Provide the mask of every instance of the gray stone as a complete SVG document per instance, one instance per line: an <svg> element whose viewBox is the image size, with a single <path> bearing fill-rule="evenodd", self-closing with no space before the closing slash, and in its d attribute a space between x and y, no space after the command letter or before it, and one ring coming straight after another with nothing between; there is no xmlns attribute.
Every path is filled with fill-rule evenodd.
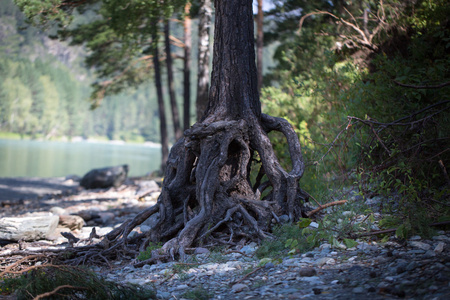
<svg viewBox="0 0 450 300"><path fill-rule="evenodd" d="M236 293L243 291L244 289L248 289L248 286L244 284L239 283L234 285L233 285L231 289Z"/></svg>
<svg viewBox="0 0 450 300"><path fill-rule="evenodd" d="M426 251L430 249L431 247L430 245L423 242L414 241L410 241L412 242L409 242L409 244L411 247L418 248L418 249Z"/></svg>
<svg viewBox="0 0 450 300"><path fill-rule="evenodd" d="M348 271L352 273L356 272L360 272L363 271L363 267L356 265L357 266L352 266Z"/></svg>
<svg viewBox="0 0 450 300"><path fill-rule="evenodd" d="M311 222L309 226L309 227L314 228L316 228L316 230L319 226L320 225L316 222Z"/></svg>
<svg viewBox="0 0 450 300"><path fill-rule="evenodd" d="M419 254L423 254L426 252L423 250L409 250L408 249L407 254L414 255Z"/></svg>
<svg viewBox="0 0 450 300"><path fill-rule="evenodd" d="M408 240L413 241L417 241L423 239L419 236L417 235L412 237Z"/></svg>
<svg viewBox="0 0 450 300"><path fill-rule="evenodd" d="M419 266L417 262L415 261L413 261L409 263L406 267L406 271L411 271L415 269Z"/></svg>
<svg viewBox="0 0 450 300"><path fill-rule="evenodd" d="M115 218L115 214L111 212L99 212L98 214L100 218L102 224L106 224L113 220Z"/></svg>
<svg viewBox="0 0 450 300"><path fill-rule="evenodd" d="M290 220L288 215L282 215L279 217L280 223L284 224L282 223L288 223Z"/></svg>
<svg viewBox="0 0 450 300"><path fill-rule="evenodd" d="M178 290L184 290L188 288L188 285L184 284L182 284L177 286L173 289L176 290L180 291Z"/></svg>
<svg viewBox="0 0 450 300"><path fill-rule="evenodd" d="M315 265L321 267L325 265L332 265L336 263L335 259L328 257L323 257L316 261Z"/></svg>
<svg viewBox="0 0 450 300"><path fill-rule="evenodd" d="M435 236L432 238L433 240L444 241L449 241L450 239L450 238L444 235L438 235L440 236Z"/></svg>
<svg viewBox="0 0 450 300"><path fill-rule="evenodd" d="M299 274L300 276L309 277L315 276L317 273L315 269L313 268L305 267L307 268L302 268L299 270Z"/></svg>
<svg viewBox="0 0 450 300"><path fill-rule="evenodd" d="M109 167L97 169L93 169L84 175L80 182L80 186L81 186L87 189L105 188L114 187L118 187L123 184L127 177L128 172L129 168L128 165L123 165L121 166Z"/></svg>
<svg viewBox="0 0 450 300"><path fill-rule="evenodd" d="M373 197L375 198L368 199L364 202L368 205L371 206L379 205L381 203L382 199L381 197Z"/></svg>
<svg viewBox="0 0 450 300"><path fill-rule="evenodd" d="M55 215L59 215L58 216L67 214L65 209L64 209L60 207L52 207L50 210L51 213Z"/></svg>
<svg viewBox="0 0 450 300"><path fill-rule="evenodd" d="M303 265L300 263L304 260L303 259L297 258L287 258L289 259L285 259L282 263L283 266L291 267L292 266L298 266Z"/></svg>
<svg viewBox="0 0 450 300"><path fill-rule="evenodd" d="M365 293L365 289L362 287L356 287L351 291L356 294L360 294Z"/></svg>
<svg viewBox="0 0 450 300"><path fill-rule="evenodd" d="M264 268L269 269L273 268L276 266L271 262L269 262L265 264L264 267Z"/></svg>
<svg viewBox="0 0 450 300"><path fill-rule="evenodd" d="M59 226L62 227L68 228L72 230L81 229L85 224L85 222L83 218L79 216L73 215L59 215Z"/></svg>
<svg viewBox="0 0 450 300"><path fill-rule="evenodd" d="M300 277L299 280L310 283L312 285L322 285L325 283L319 278L321 277L316 276L313 276L309 277Z"/></svg>
<svg viewBox="0 0 450 300"><path fill-rule="evenodd" d="M369 244L365 242L360 242L362 243L358 243L357 248L358 249L363 250L368 249L370 245Z"/></svg>
<svg viewBox="0 0 450 300"><path fill-rule="evenodd" d="M158 291L156 296L158 300L159 299L167 299L171 298L171 294L167 292L162 291Z"/></svg>
<svg viewBox="0 0 450 300"><path fill-rule="evenodd" d="M426 258L431 258L436 256L436 253L434 251L430 250L426 251L424 255L421 257Z"/></svg>
<svg viewBox="0 0 450 300"><path fill-rule="evenodd" d="M445 245L445 243L443 242L439 242L436 246L434 250L435 253L439 254L443 252Z"/></svg>
<svg viewBox="0 0 450 300"><path fill-rule="evenodd" d="M245 246L240 249L240 251L248 255L248 254L252 254L256 251L257 247L256 243L252 243L250 244Z"/></svg>

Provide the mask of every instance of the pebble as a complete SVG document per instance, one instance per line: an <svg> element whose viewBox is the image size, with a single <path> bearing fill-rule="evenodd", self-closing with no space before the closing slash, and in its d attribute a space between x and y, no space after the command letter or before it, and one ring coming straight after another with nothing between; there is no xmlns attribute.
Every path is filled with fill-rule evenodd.
<svg viewBox="0 0 450 300"><path fill-rule="evenodd" d="M357 287L353 289L352 292L356 294L361 294L365 293L365 291L363 287Z"/></svg>
<svg viewBox="0 0 450 300"><path fill-rule="evenodd" d="M436 246L434 250L435 253L439 254L443 252L445 245L445 243L443 242L439 242Z"/></svg>
<svg viewBox="0 0 450 300"><path fill-rule="evenodd" d="M317 273L315 269L314 268L310 268L306 267L308 268L302 268L299 270L299 274L300 276L311 277L316 275Z"/></svg>
<svg viewBox="0 0 450 300"><path fill-rule="evenodd" d="M315 265L319 267L321 267L325 265L330 265L335 264L335 259L328 257L323 257L316 261Z"/></svg>
<svg viewBox="0 0 450 300"><path fill-rule="evenodd" d="M410 246L416 248L426 251L430 249L431 247L430 245L423 242L413 241L409 243Z"/></svg>
<svg viewBox="0 0 450 300"><path fill-rule="evenodd" d="M248 288L248 286L244 284L236 284L232 286L232 290L236 293L243 291L243 290Z"/></svg>

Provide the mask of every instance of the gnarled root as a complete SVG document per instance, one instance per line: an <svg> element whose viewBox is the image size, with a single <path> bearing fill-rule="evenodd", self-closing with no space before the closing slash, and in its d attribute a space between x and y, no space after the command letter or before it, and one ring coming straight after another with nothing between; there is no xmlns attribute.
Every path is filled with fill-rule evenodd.
<svg viewBox="0 0 450 300"><path fill-rule="evenodd" d="M161 249L154 251L153 256L144 263L150 263L178 256L183 257L186 251L194 246L220 243L234 246L243 239L259 240L269 237L273 220L279 222L279 215L288 215L291 221L295 221L302 216L302 204L306 198L299 187L299 182L304 170L299 140L290 124L283 119L262 115L260 121L250 115L248 120L217 121L208 124L198 123L185 132L185 136L174 145L169 156L161 194L156 204L108 234L105 239L109 242L100 255L109 255L114 251L130 251L143 250L150 243L164 243ZM267 134L273 130L282 132L287 140L293 166L290 172L284 171L277 159ZM126 238L133 229L155 213L159 214L158 222L148 233L139 235L130 239ZM251 172L255 173L259 172L255 180L251 180ZM137 245L131 249L131 244Z"/></svg>

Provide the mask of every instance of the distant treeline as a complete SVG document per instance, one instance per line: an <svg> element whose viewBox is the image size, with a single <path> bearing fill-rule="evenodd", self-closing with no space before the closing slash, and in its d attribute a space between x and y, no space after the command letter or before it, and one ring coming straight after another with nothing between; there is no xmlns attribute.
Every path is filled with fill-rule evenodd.
<svg viewBox="0 0 450 300"><path fill-rule="evenodd" d="M119 95L107 97L99 108L90 111L89 98L91 91L92 74L82 67L84 55L82 48L75 49L57 41L50 40L46 35L25 23L23 15L11 0L0 1L0 132L10 132L34 138L54 138L64 136L71 138L75 136L92 137L102 136L111 139L119 139L137 141L159 141L157 106L150 85L143 85L138 89L130 90Z"/></svg>

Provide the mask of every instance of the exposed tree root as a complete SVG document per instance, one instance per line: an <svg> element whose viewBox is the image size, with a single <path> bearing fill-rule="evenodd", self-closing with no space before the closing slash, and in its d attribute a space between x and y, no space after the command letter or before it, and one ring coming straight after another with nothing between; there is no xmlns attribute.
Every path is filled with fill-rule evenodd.
<svg viewBox="0 0 450 300"><path fill-rule="evenodd" d="M107 235L103 243L104 248L97 256L109 257L114 253L122 251L129 253L144 249L148 243L164 243L161 249L155 252L152 258L144 262L151 263L169 258L183 257L186 248L207 244L227 243L233 245L243 238L257 241L270 237L272 219L278 220L278 216L287 214L292 222L302 217L302 204L307 196L300 190L298 182L304 170L298 138L289 123L285 120L263 115L260 124L257 120L219 121L208 124L198 123L185 132L185 138L178 141L173 147L170 154L161 194L156 205L144 211ZM278 162L267 135L272 130L280 131L285 135L289 146L293 167L290 172L285 171ZM139 240L133 240L134 247L127 236L133 229L154 214L158 214L158 222L146 236L141 235ZM259 172L257 179L252 183L249 174ZM261 163L257 163L257 156Z"/></svg>
<svg viewBox="0 0 450 300"><path fill-rule="evenodd" d="M271 238L272 223L280 223L280 216L285 215L292 222L307 216L302 204L309 198L299 187L299 182L304 170L299 141L293 129L287 121L262 114L260 120L251 115L245 120L213 121L198 123L185 132L185 136L173 146L168 160L161 194L156 204L142 212L107 234L99 244L80 247L69 248L59 256L65 263L74 264L109 263L110 260L122 257L134 258L151 243L163 243L162 248L154 251L150 259L135 264L138 266L169 259L184 258L185 252L198 246L223 244L231 246L244 241L259 241L265 238ZM292 162L292 169L289 173L281 167L267 135L270 131L279 131L286 137ZM129 237L131 231L152 216L158 220L150 231Z"/></svg>

